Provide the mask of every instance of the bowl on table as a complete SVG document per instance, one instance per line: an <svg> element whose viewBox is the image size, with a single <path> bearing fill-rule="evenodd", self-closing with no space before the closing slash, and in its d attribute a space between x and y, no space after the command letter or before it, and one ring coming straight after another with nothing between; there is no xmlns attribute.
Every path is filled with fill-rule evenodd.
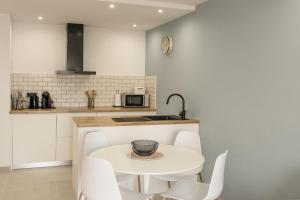
<svg viewBox="0 0 300 200"><path fill-rule="evenodd" d="M131 142L132 146L132 148L133 152L140 156L150 156L156 152L158 148L159 144L157 141L149 140L136 140Z"/></svg>

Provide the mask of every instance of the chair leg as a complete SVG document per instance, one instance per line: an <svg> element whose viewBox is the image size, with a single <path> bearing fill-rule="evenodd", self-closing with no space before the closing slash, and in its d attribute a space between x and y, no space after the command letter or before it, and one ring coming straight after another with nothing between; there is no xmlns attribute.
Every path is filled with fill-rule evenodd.
<svg viewBox="0 0 300 200"><path fill-rule="evenodd" d="M170 190L171 187L171 183L172 182L168 181L168 186Z"/></svg>
<svg viewBox="0 0 300 200"><path fill-rule="evenodd" d="M149 194L150 184L150 175L143 175L143 179L142 190L144 194Z"/></svg>
<svg viewBox="0 0 300 200"><path fill-rule="evenodd" d="M138 186L138 193L141 193L141 177L142 176L138 175L138 184L137 182Z"/></svg>
<svg viewBox="0 0 300 200"><path fill-rule="evenodd" d="M79 200L81 200L81 199L83 195L82 191L79 196Z"/></svg>
<svg viewBox="0 0 300 200"><path fill-rule="evenodd" d="M203 179L201 171L198 175L199 177L200 182L203 183Z"/></svg>

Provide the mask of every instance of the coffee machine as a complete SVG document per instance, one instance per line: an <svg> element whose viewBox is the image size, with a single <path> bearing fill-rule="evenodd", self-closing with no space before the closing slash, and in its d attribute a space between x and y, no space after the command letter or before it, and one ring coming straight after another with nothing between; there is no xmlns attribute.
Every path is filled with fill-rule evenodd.
<svg viewBox="0 0 300 200"><path fill-rule="evenodd" d="M53 103L54 103L52 99L51 98L50 93L47 91L46 91L42 93L42 97L41 108L44 109L54 108Z"/></svg>
<svg viewBox="0 0 300 200"><path fill-rule="evenodd" d="M27 108L32 109L38 109L39 107L39 98L37 94L38 93L27 93L27 97L29 98L29 107Z"/></svg>

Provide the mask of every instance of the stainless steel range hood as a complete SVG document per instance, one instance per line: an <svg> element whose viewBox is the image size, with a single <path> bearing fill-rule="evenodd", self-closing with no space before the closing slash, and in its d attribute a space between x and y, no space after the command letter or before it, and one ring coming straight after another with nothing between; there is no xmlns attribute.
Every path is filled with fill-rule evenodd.
<svg viewBox="0 0 300 200"><path fill-rule="evenodd" d="M94 75L97 73L94 71L84 71L83 68L83 64L84 34L84 25L82 24L76 24L68 23L67 26L67 66L65 71L57 71L56 74L67 74L88 75Z"/></svg>

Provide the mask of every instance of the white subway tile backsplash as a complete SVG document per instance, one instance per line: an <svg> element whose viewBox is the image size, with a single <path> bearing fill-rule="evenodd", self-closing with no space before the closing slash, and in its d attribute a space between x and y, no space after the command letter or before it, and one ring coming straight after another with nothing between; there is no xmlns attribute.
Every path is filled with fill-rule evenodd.
<svg viewBox="0 0 300 200"><path fill-rule="evenodd" d="M14 73L12 76L12 90L21 90L24 94L28 92L37 92L40 96L43 91L49 91L51 94L56 106L87 106L87 98L85 94L85 90L96 90L97 94L95 101L96 106L112 106L115 92L117 89L122 93L128 93L133 92L133 87L142 86L146 88L147 93L149 93L151 98L150 101L151 107L156 108L156 76L119 76L93 75L89 76L73 75L64 75L42 74L28 74Z"/></svg>

